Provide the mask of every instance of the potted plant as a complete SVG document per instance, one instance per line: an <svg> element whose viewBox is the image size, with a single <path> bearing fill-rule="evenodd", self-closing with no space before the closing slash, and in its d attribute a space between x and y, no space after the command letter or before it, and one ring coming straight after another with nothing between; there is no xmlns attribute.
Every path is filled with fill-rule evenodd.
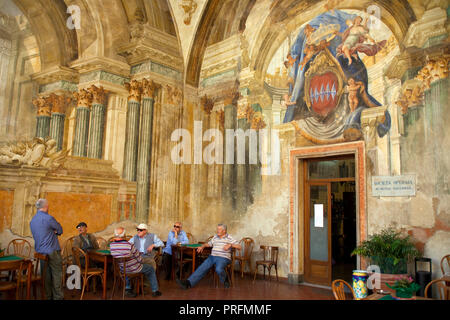
<svg viewBox="0 0 450 320"><path fill-rule="evenodd" d="M421 287L421 286L414 282L414 281L410 276L408 277L398 277L393 286L387 284L388 287L394 290L395 290L395 295L397 298L410 299L412 298L413 294L415 294Z"/></svg>
<svg viewBox="0 0 450 320"><path fill-rule="evenodd" d="M368 259L371 265L376 265L380 268L381 278L381 290L388 290L386 283L393 285L399 277L407 275L407 264L412 261L415 257L420 257L421 253L417 250L409 236L403 236L402 233L391 228L388 228L376 234L371 235L368 240L364 241L352 252L352 256L357 255Z"/></svg>

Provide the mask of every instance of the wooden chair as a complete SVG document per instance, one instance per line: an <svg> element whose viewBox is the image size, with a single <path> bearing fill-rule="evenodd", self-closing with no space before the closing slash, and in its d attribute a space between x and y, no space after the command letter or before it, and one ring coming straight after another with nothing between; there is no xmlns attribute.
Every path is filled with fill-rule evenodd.
<svg viewBox="0 0 450 320"><path fill-rule="evenodd" d="M446 285L446 281L445 280L441 278L442 279L437 279L430 282L425 288L425 298L428 298L428 290L433 287L431 286L435 283L437 287L438 297L439 300L450 300L450 287Z"/></svg>
<svg viewBox="0 0 450 320"><path fill-rule="evenodd" d="M241 239L240 243L242 248L241 250L237 250L235 260L239 263L241 271L241 278L243 278L244 271L246 263L248 263L249 268L251 273L252 272L251 267L251 256L253 249L254 244L254 240L252 238L246 237L242 239Z"/></svg>
<svg viewBox="0 0 450 320"><path fill-rule="evenodd" d="M63 245L62 252L62 260L63 268L62 273L63 271L62 278L62 286L64 287L66 283L66 271L69 266L74 264L72 246L73 248L73 244L75 237L75 236L66 240Z"/></svg>
<svg viewBox="0 0 450 320"><path fill-rule="evenodd" d="M174 279L175 275L176 266L177 266L179 271L179 279L181 280L183 277L183 268L184 266L193 262L193 258L191 255L187 255L186 252L187 251L185 247L177 246L177 247L172 253L174 256L175 262L175 266L172 266L172 276Z"/></svg>
<svg viewBox="0 0 450 320"><path fill-rule="evenodd" d="M30 259L31 249L31 245L27 240L23 239L14 239L9 242L7 249L7 254L10 255L14 255L20 257L26 258Z"/></svg>
<svg viewBox="0 0 450 320"><path fill-rule="evenodd" d="M103 250L107 249L108 245L108 243L104 238L100 237L96 237L96 239L99 249Z"/></svg>
<svg viewBox="0 0 450 320"><path fill-rule="evenodd" d="M446 274L445 262L447 264L447 268L450 272L450 254L449 254L445 256L441 259L440 265L442 273L443 276L447 276L446 275L450 276L450 273Z"/></svg>
<svg viewBox="0 0 450 320"><path fill-rule="evenodd" d="M263 266L264 272L264 280L265 278L265 270L267 267L269 274L269 281L271 280L271 276L270 275L272 267L275 267L276 274L277 280L278 282L277 264L279 247L275 246L265 246L261 245L260 248L263 252L263 260L256 261L255 273L254 274L254 282L257 274L258 266Z"/></svg>
<svg viewBox="0 0 450 320"><path fill-rule="evenodd" d="M72 248L74 260L76 264L81 270L81 275L83 279L83 283L81 295L80 300L83 300L84 293L88 284L89 279L93 278L94 282L94 293L96 293L96 286L95 277L99 277L103 283L103 275L104 269L98 268L89 268L89 257L82 249L75 247ZM80 257L84 257L84 266L82 265Z"/></svg>
<svg viewBox="0 0 450 320"><path fill-rule="evenodd" d="M144 291L144 275L142 272L136 273L127 273L126 264L131 258L121 257L119 258L113 257L113 263L114 277L113 288L112 292L111 299L113 299L115 290L116 283L119 279L122 286L122 299L123 301L125 296L126 282L126 277L131 281L136 281L137 294L139 294L139 289L141 292L143 298L145 294ZM120 266L123 266L122 271Z"/></svg>
<svg viewBox="0 0 450 320"><path fill-rule="evenodd" d="M236 260L236 250L237 249L233 248L231 250L231 263L226 266L225 271L227 274L230 284L231 287L234 286L234 267ZM211 270L213 272L214 284L215 282L215 287L218 287L219 279L216 272L215 271L215 267L212 267Z"/></svg>
<svg viewBox="0 0 450 320"><path fill-rule="evenodd" d="M333 294L336 300L347 300L347 295L345 291L345 287L346 287L350 290L353 300L355 300L355 294L353 289L350 285L350 284L343 280L339 279L338 280L334 280L332 283L332 288Z"/></svg>
<svg viewBox="0 0 450 320"><path fill-rule="evenodd" d="M33 294L36 300L37 298L37 286L40 286L41 296L41 300L45 300L45 278L47 270L48 256L43 254L35 253L32 260L34 264L34 271L32 268L31 280L31 284L33 288ZM21 274L19 279L22 284L26 284L27 280L27 275ZM42 269L41 267L41 272L39 272L40 266L40 261L42 260L44 261Z"/></svg>
<svg viewBox="0 0 450 320"><path fill-rule="evenodd" d="M188 239L190 244L194 243L194 238L192 234L188 232L186 232L186 235Z"/></svg>
<svg viewBox="0 0 450 320"><path fill-rule="evenodd" d="M5 271L15 273L22 275L27 276L27 262L22 260L17 261L5 261L0 264L0 272ZM19 298L19 293L21 290L22 284L21 277L18 276L14 279L7 279L10 281L0 281L0 292L4 292L9 291L16 290L16 294L15 297L17 301Z"/></svg>

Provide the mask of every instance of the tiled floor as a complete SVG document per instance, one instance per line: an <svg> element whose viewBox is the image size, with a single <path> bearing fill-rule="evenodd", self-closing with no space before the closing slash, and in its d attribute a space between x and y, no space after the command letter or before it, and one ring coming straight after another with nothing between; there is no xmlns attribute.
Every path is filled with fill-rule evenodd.
<svg viewBox="0 0 450 320"><path fill-rule="evenodd" d="M331 290L302 285L290 285L284 280L277 281L273 280L269 282L268 280L258 279L253 283L252 278L245 276L242 280L236 273L235 280L235 285L229 289L225 289L221 284L216 288L210 275L206 276L196 287L187 290L183 290L177 285L175 281L160 279L160 289L162 296L157 298L153 298L147 288L145 297L129 298L125 297L126 300L137 300L141 299L156 300L156 299L163 300L334 300ZM84 300L97 300L101 299L101 290L100 285L96 294L89 292L85 293ZM70 300L80 299L80 292L66 290L65 295L65 299ZM112 283L108 282L108 299L111 299ZM117 290L113 299L121 299L121 291Z"/></svg>

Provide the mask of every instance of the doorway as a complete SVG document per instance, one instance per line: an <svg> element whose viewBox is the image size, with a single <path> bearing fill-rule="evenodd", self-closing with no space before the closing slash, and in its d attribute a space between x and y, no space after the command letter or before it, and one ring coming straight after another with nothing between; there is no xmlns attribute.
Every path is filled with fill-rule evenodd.
<svg viewBox="0 0 450 320"><path fill-rule="evenodd" d="M305 256L305 282L329 286L334 279L343 279L349 282L352 276L352 272L356 267L356 257L351 257L351 252L355 248L357 240L356 199L355 162L354 156L341 156L329 158L308 159L304 161L304 188L305 212L304 230Z"/></svg>

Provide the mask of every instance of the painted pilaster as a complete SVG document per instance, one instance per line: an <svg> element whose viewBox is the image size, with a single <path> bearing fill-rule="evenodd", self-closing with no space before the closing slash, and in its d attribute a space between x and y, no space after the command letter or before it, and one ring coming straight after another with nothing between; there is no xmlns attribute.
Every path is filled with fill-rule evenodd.
<svg viewBox="0 0 450 320"><path fill-rule="evenodd" d="M103 87L98 88L93 84L89 89L92 95L93 99L90 116L89 143L88 141L87 156L89 158L98 159L102 159L103 155L103 142L105 122L105 116L106 108L105 104L106 98L106 92Z"/></svg>
<svg viewBox="0 0 450 320"><path fill-rule="evenodd" d="M73 94L76 100L77 98L76 118L74 139L73 146L73 156L80 157L87 157L87 145L88 141L89 129L90 107L92 99L92 94L85 89L83 89L78 92Z"/></svg>
<svg viewBox="0 0 450 320"><path fill-rule="evenodd" d="M152 145L153 114L155 99L160 86L151 81L144 79L143 82L143 95L141 115L140 129L137 166L137 174L136 178L137 182L136 217L136 221L147 223L149 216L150 180L151 157Z"/></svg>
<svg viewBox="0 0 450 320"><path fill-rule="evenodd" d="M124 158L123 171L123 179L130 181L136 181L139 134L140 105L142 90L142 83L134 80L130 83L126 83L126 87L129 91L127 115L126 134Z"/></svg>
<svg viewBox="0 0 450 320"><path fill-rule="evenodd" d="M62 150L64 137L64 131L66 114L65 113L68 105L72 100L64 95L60 95L52 94L51 93L50 98L52 101L52 113L50 127L50 137L56 141L57 150L59 151Z"/></svg>
<svg viewBox="0 0 450 320"><path fill-rule="evenodd" d="M33 99L33 103L37 109L37 114L36 137L44 139L48 137L50 133L51 111L52 107L51 102L52 101L48 98L41 97L34 100Z"/></svg>

